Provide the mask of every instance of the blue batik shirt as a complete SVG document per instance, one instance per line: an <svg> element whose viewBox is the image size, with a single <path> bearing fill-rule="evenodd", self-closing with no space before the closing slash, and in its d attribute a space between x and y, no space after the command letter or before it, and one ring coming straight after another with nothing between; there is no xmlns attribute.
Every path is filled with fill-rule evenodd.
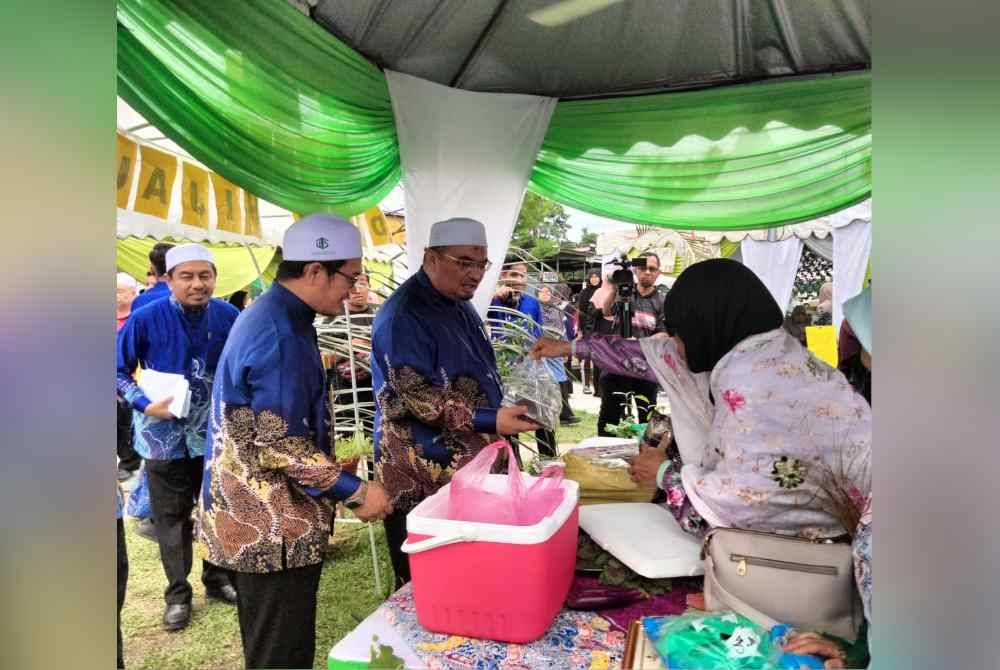
<svg viewBox="0 0 1000 670"><path fill-rule="evenodd" d="M135 297L131 306L131 311L136 311L142 307L159 299L169 297L171 294L168 283L164 281L158 281L154 286L149 288Z"/></svg>
<svg viewBox="0 0 1000 670"><path fill-rule="evenodd" d="M225 301L213 299L202 309L194 310L184 308L174 297L170 296L150 303L133 312L117 336L117 393L132 405L136 451L145 459L170 460L201 456L204 450L212 384L220 354L239 311ZM190 384L191 402L188 417L181 419L160 420L142 413L151 402L131 376L137 366L162 372L184 375Z"/></svg>
<svg viewBox="0 0 1000 670"><path fill-rule="evenodd" d="M314 325L316 313L288 288L276 282L242 313L234 326L221 357L215 379L205 460L200 527L211 564L240 572L261 573L320 564L330 536L334 503L364 495L359 478L345 470L336 457L327 385Z"/></svg>
<svg viewBox="0 0 1000 670"><path fill-rule="evenodd" d="M451 299L438 292L422 269L401 285L378 311L373 327L372 376L377 405L375 424L376 475L389 494L397 511L406 512L445 483L453 473L496 437L496 416L503 394L494 354L481 320L469 301Z"/></svg>

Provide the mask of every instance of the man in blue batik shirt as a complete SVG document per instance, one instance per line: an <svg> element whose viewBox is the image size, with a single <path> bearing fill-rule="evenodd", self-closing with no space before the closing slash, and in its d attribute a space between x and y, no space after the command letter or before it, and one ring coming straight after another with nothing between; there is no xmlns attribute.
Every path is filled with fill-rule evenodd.
<svg viewBox="0 0 1000 670"><path fill-rule="evenodd" d="M362 274L361 232L346 220L324 214L311 214L294 223L285 233L275 283L240 315L222 354L213 391L200 519L201 537L212 563L231 570L238 595L238 614L246 668L311 668L314 660L317 596L324 556L332 528L334 507L339 500L362 521L382 519L392 508L382 487L345 471L336 457L327 384L314 325L317 314L329 316L343 313L343 303Z"/></svg>
<svg viewBox="0 0 1000 670"><path fill-rule="evenodd" d="M406 513L449 481L450 476L499 435L511 435L539 427L521 416L529 410L522 407L500 407L503 395L493 350L479 316L470 302L489 266L485 228L478 220L455 218L433 224L421 269L400 286L378 312L373 328L372 375L377 404L375 431L376 476L391 497L394 511L384 519L388 546L398 587L410 580L408 558L400 549L406 537Z"/></svg>
<svg viewBox="0 0 1000 670"><path fill-rule="evenodd" d="M165 269L171 296L152 301L134 312L117 336L117 393L132 406L136 449L145 460L160 556L168 582L163 626L167 631L186 628L191 616L192 588L187 579L193 563L193 523L191 515L202 482L203 456L212 385L219 356L239 312L225 301L211 298L217 278L211 253L199 244L189 244L172 247L166 254ZM170 397L152 403L131 375L139 364L144 369L183 375L191 386L190 410L185 418L177 418L169 411ZM206 588L206 596L235 604L236 594L225 571L203 561L202 581Z"/></svg>

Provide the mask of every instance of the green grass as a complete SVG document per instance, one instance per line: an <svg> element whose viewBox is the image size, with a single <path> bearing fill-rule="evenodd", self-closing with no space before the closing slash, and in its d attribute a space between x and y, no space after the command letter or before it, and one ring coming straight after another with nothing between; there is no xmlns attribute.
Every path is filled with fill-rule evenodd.
<svg viewBox="0 0 1000 670"><path fill-rule="evenodd" d="M581 422L577 424L568 426L561 426L557 428L556 433L557 442L561 444L566 443L576 443L586 438L595 436L597 433L597 414L581 411L576 411L576 416L580 418Z"/></svg>
<svg viewBox="0 0 1000 670"><path fill-rule="evenodd" d="M214 600L206 602L201 581L201 562L197 558L189 579L194 589L193 614L191 624L183 631L169 633L162 630L161 621L164 608L163 593L166 583L156 544L135 534L135 520L127 520L126 531L129 560L129 576L126 599L122 612L122 627L126 667L137 670L168 668L180 670L229 670L243 666L242 647L235 607ZM382 603L391 590L392 572L381 524L375 524L376 547L380 561L384 594L375 593L367 527L362 524L337 523L323 571L318 594L315 669L326 668L329 650Z"/></svg>

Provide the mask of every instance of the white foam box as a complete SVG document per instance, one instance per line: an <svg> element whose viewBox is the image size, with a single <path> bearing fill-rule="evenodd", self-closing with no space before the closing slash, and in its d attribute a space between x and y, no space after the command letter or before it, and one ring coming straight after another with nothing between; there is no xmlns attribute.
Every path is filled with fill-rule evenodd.
<svg viewBox="0 0 1000 670"><path fill-rule="evenodd" d="M701 540L682 530L670 511L661 505L649 503L615 503L580 506L579 525L598 545L641 576L652 579L695 576L704 574L703 562L700 557Z"/></svg>

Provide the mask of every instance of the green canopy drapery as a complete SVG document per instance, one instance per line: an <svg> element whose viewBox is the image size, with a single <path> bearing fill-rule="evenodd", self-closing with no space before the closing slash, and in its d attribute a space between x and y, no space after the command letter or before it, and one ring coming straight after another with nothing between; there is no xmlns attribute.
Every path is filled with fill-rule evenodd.
<svg viewBox="0 0 1000 670"><path fill-rule="evenodd" d="M595 101L564 101L556 107L528 188L565 205L610 218L672 228L713 230L766 228L812 219L856 203L870 195L871 147L870 77L868 73Z"/></svg>
<svg viewBox="0 0 1000 670"><path fill-rule="evenodd" d="M384 74L287 3L267 0L219 0L179 3L156 0L119 0L117 4L118 94L149 121L211 169L259 197L293 211L329 210L345 216L357 214L381 201L400 179L400 164L392 109Z"/></svg>
<svg viewBox="0 0 1000 670"><path fill-rule="evenodd" d="M399 152L388 88L383 73L287 3L252 0L173 3L162 0L118 0L118 78L120 95L156 126L209 167L250 192L293 211L331 210L343 215L355 214L380 201L400 179ZM609 218L669 228L712 230L769 228L808 220L836 211L870 196L871 138L870 74L864 73L601 100L560 102L556 107L529 184L532 191L566 205Z"/></svg>
<svg viewBox="0 0 1000 670"><path fill-rule="evenodd" d="M248 247L238 245L201 243L212 252L218 275L214 296L223 297L245 288L258 277L257 269L248 251ZM117 239L117 269L128 274L144 285L146 280L146 274L150 264L148 255L153 246L162 240L151 238L125 237ZM273 271L272 262L276 256L276 248L269 246L249 246L264 276L266 284L273 280ZM170 239L170 243L181 243L184 241ZM272 274L268 277L269 269Z"/></svg>

